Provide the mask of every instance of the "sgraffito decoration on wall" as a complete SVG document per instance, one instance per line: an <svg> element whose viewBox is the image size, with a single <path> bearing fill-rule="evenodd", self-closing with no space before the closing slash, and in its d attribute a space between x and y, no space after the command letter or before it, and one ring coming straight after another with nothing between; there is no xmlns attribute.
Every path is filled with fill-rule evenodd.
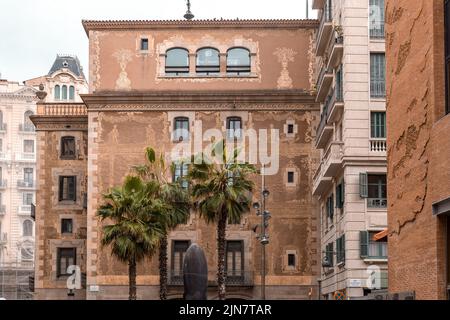
<svg viewBox="0 0 450 320"><path fill-rule="evenodd" d="M120 66L121 70L121 71L118 78L116 82L116 90L124 90L128 91L131 90L131 81L128 77L126 70L128 63L132 61L133 54L130 50L124 49L118 49L120 50L116 51L113 55L117 60Z"/></svg>
<svg viewBox="0 0 450 320"><path fill-rule="evenodd" d="M282 48L277 48L273 54L277 57L282 66L281 74L278 79L277 86L278 89L293 89L293 83L292 79L289 74L288 67L289 62L294 62L294 58L297 53L293 49L284 47Z"/></svg>

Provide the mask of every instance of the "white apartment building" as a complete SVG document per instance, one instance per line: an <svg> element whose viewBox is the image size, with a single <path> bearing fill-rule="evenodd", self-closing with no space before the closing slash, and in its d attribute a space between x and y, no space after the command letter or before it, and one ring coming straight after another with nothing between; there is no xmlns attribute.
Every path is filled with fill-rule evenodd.
<svg viewBox="0 0 450 320"><path fill-rule="evenodd" d="M319 198L321 210L321 239L322 263L320 285L322 299L354 299L363 297L387 287L387 251L386 132L384 6L384 0L313 0L313 8L318 10L319 28L316 41L317 71L317 101L321 103L321 120L317 130L316 147L321 150L321 161L314 177L313 194Z"/></svg>
<svg viewBox="0 0 450 320"><path fill-rule="evenodd" d="M44 85L44 90L49 93L45 100L61 104L81 101L79 94L88 93L88 85L78 58L70 55L58 55L47 75L26 81L22 84L5 80L0 80L0 267L4 270L18 268L32 268L34 260L34 220L32 207L35 202L36 180L36 134L34 126L29 117L36 113L36 104L38 100L36 94L40 84Z"/></svg>

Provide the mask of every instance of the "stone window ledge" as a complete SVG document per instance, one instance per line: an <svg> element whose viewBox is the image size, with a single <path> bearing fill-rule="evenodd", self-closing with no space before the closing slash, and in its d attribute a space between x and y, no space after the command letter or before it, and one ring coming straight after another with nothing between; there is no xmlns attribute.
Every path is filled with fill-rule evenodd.
<svg viewBox="0 0 450 320"><path fill-rule="evenodd" d="M388 259L386 258L368 258L364 259L364 262L367 263L387 263L388 261Z"/></svg>
<svg viewBox="0 0 450 320"><path fill-rule="evenodd" d="M226 74L206 75L188 74L176 75L172 75L162 74L158 75L158 79L217 79L221 78L228 79L249 79L258 78L258 76L256 73L252 73L249 75L230 75Z"/></svg>

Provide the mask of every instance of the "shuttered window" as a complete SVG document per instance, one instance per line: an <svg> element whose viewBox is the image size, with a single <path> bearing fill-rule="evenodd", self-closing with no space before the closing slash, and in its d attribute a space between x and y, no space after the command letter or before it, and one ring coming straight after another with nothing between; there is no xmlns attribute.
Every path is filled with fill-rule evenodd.
<svg viewBox="0 0 450 320"><path fill-rule="evenodd" d="M227 277L242 277L244 272L244 261L243 257L244 253L243 249L243 241L227 241L226 246L226 267Z"/></svg>
<svg viewBox="0 0 450 320"><path fill-rule="evenodd" d="M367 258L368 256L368 251L369 235L368 231L360 231L360 254L361 258Z"/></svg>
<svg viewBox="0 0 450 320"><path fill-rule="evenodd" d="M182 277L183 273L183 263L185 254L188 249L190 245L190 241L186 240L176 240L178 241L173 241L172 260L171 267L171 272L172 278Z"/></svg>
<svg viewBox="0 0 450 320"><path fill-rule="evenodd" d="M360 184L360 197L363 198L367 198L368 196L368 177L367 173L360 173L360 178L359 176Z"/></svg>
<svg viewBox="0 0 450 320"><path fill-rule="evenodd" d="M76 177L74 176L61 176L59 179L59 201L76 201Z"/></svg>
<svg viewBox="0 0 450 320"><path fill-rule="evenodd" d="M371 115L371 138L386 138L386 113L384 112L372 112Z"/></svg>
<svg viewBox="0 0 450 320"><path fill-rule="evenodd" d="M370 58L371 67L370 82L370 92L372 98L384 98L385 96L385 53L371 53Z"/></svg>
<svg viewBox="0 0 450 320"><path fill-rule="evenodd" d="M336 186L336 208L343 208L344 206L345 196L344 185L344 181L341 181L343 182Z"/></svg>
<svg viewBox="0 0 450 320"><path fill-rule="evenodd" d="M336 240L336 249L337 263L345 262L345 235L342 235L341 237Z"/></svg>

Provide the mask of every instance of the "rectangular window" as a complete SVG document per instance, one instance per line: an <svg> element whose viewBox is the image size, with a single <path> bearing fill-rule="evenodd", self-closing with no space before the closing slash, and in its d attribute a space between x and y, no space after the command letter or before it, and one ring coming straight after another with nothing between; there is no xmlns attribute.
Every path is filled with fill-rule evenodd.
<svg viewBox="0 0 450 320"><path fill-rule="evenodd" d="M33 180L34 176L33 172L33 168L24 168L24 180L25 184L33 186Z"/></svg>
<svg viewBox="0 0 450 320"><path fill-rule="evenodd" d="M148 51L149 47L148 44L149 46L149 42L147 38L142 38L141 41L141 51Z"/></svg>
<svg viewBox="0 0 450 320"><path fill-rule="evenodd" d="M189 140L189 119L185 117L176 117L174 121L174 141L180 142Z"/></svg>
<svg viewBox="0 0 450 320"><path fill-rule="evenodd" d="M385 53L371 53L370 58L370 66L371 70L370 79L370 93L372 98L384 98L386 94L385 91Z"/></svg>
<svg viewBox="0 0 450 320"><path fill-rule="evenodd" d="M288 173L288 183L294 183L294 172L290 171Z"/></svg>
<svg viewBox="0 0 450 320"><path fill-rule="evenodd" d="M344 190L344 182L343 182L336 186L336 208L341 208L341 210L344 206L345 199Z"/></svg>
<svg viewBox="0 0 450 320"><path fill-rule="evenodd" d="M450 113L450 0L445 0L444 6L445 40L445 60L446 80L446 114Z"/></svg>
<svg viewBox="0 0 450 320"><path fill-rule="evenodd" d="M62 219L61 222L61 233L64 234L72 234L73 232L73 219Z"/></svg>
<svg viewBox="0 0 450 320"><path fill-rule="evenodd" d="M294 125L292 124L288 124L288 128L287 133L289 134L293 134L294 132Z"/></svg>
<svg viewBox="0 0 450 320"><path fill-rule="evenodd" d="M372 112L371 115L371 138L375 138L384 139L386 138L386 113L384 112Z"/></svg>
<svg viewBox="0 0 450 320"><path fill-rule="evenodd" d="M23 205L28 206L32 204L33 200L33 193L23 193Z"/></svg>
<svg viewBox="0 0 450 320"><path fill-rule="evenodd" d="M345 235L342 236L336 240L336 249L337 263L340 263L345 262Z"/></svg>
<svg viewBox="0 0 450 320"><path fill-rule="evenodd" d="M241 139L242 135L242 121L240 117L229 117L227 120L227 137L230 139Z"/></svg>
<svg viewBox="0 0 450 320"><path fill-rule="evenodd" d="M385 36L385 19L384 0L370 0L369 6L370 14L369 20L370 30L370 38L375 39L383 39Z"/></svg>
<svg viewBox="0 0 450 320"><path fill-rule="evenodd" d="M368 207L373 208L387 208L387 195L386 174L378 175L368 174L367 177L368 203Z"/></svg>
<svg viewBox="0 0 450 320"><path fill-rule="evenodd" d="M23 145L23 149L24 153L34 153L34 140L24 140Z"/></svg>
<svg viewBox="0 0 450 320"><path fill-rule="evenodd" d="M332 193L327 199L327 215L331 222L331 223L333 222L334 210L334 197Z"/></svg>
<svg viewBox="0 0 450 320"><path fill-rule="evenodd" d="M76 176L62 176L60 177L59 178L59 201L76 201Z"/></svg>
<svg viewBox="0 0 450 320"><path fill-rule="evenodd" d="M295 268L296 264L296 259L295 254L288 254L288 266L291 267Z"/></svg>
<svg viewBox="0 0 450 320"><path fill-rule="evenodd" d="M243 257L244 253L243 249L243 241L227 241L226 246L226 272L228 278L238 278L243 277L244 269L244 261Z"/></svg>
<svg viewBox="0 0 450 320"><path fill-rule="evenodd" d="M172 248L171 271L171 276L173 280L182 280L183 272L183 262L185 254L188 249L190 245L190 241L188 240L177 240L172 242Z"/></svg>
<svg viewBox="0 0 450 320"><path fill-rule="evenodd" d="M343 100L343 66L342 63L336 73L336 83L335 87L336 93L336 101L338 102L342 102Z"/></svg>
<svg viewBox="0 0 450 320"><path fill-rule="evenodd" d="M76 265L76 248L58 248L57 251L57 275L58 277L71 275L67 273L67 268L72 265Z"/></svg>
<svg viewBox="0 0 450 320"><path fill-rule="evenodd" d="M333 253L334 255L334 249L333 242L332 242L325 246L325 260L323 264L324 267L332 267L334 264Z"/></svg>
<svg viewBox="0 0 450 320"><path fill-rule="evenodd" d="M181 180L181 186L186 189L189 185L189 183L186 179L182 179L187 177L189 168L188 164L182 163L183 164L177 163L175 165L174 171L173 182L177 182Z"/></svg>
<svg viewBox="0 0 450 320"><path fill-rule="evenodd" d="M61 159L75 159L76 154L76 150L75 137L70 136L66 136L61 138Z"/></svg>

